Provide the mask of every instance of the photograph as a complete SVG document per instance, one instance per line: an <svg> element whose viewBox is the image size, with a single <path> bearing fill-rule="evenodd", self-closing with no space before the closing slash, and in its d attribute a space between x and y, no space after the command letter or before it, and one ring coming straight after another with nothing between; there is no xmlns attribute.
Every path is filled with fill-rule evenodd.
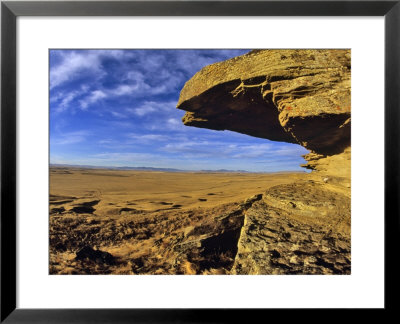
<svg viewBox="0 0 400 324"><path fill-rule="evenodd" d="M116 49L52 48L48 50L49 70L49 255L48 274L54 275L351 275L351 50L342 48L322 49L253 49Z"/></svg>

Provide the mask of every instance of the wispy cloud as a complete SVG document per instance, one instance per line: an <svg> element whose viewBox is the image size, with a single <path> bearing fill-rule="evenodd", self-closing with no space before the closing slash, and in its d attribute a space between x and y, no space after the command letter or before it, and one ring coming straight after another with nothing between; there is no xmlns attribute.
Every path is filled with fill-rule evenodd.
<svg viewBox="0 0 400 324"><path fill-rule="evenodd" d="M198 50L166 50L162 52L155 50L53 50L51 57L50 81L51 101L60 96L60 92L64 86L79 82L79 85L87 88L87 96L80 100L80 105L84 110L95 104L100 99L121 97L128 96L132 98L144 98L151 96L172 94L178 92L186 81L199 69L216 61L225 59L229 55L237 55L242 54L244 50L228 50L216 51L213 55L210 51ZM73 104L74 97L71 93L68 97L60 106L60 111L66 111L69 104ZM93 96L93 92L103 93L102 97ZM112 79L112 84L107 80Z"/></svg>
<svg viewBox="0 0 400 324"><path fill-rule="evenodd" d="M161 149L167 152L181 154L185 154L186 157L207 157L231 159L236 159L247 160L251 159L255 160L262 159L278 161L287 160L288 156L294 157L296 160L300 160L300 155L304 154L304 150L301 146L299 150L297 145L283 143L279 144L266 143L260 144L253 144L235 143L233 144L229 142L200 140L201 141L178 141L167 144Z"/></svg>
<svg viewBox="0 0 400 324"><path fill-rule="evenodd" d="M187 80L195 73L206 65L245 53L248 50L50 50L50 132L51 156L63 161L81 164L106 165L123 165L177 167L189 169L204 168L227 168L246 169L247 167L259 170L265 168L272 169L280 167L292 168L301 163L301 155L307 153L303 148L283 143L275 143L228 131L215 131L185 126L182 122L183 111L176 109L179 93Z"/></svg>
<svg viewBox="0 0 400 324"><path fill-rule="evenodd" d="M148 161L155 158L155 157L159 157L159 155L147 153L137 153L127 152L117 153L113 152L115 153L102 153L93 155L91 156L98 159L107 160L113 160L138 161L136 160L144 161Z"/></svg>
<svg viewBox="0 0 400 324"><path fill-rule="evenodd" d="M89 105L93 104L99 101L99 100L107 98L107 94L101 90L95 90L90 93L90 95L79 101L82 109L87 109Z"/></svg>
<svg viewBox="0 0 400 324"><path fill-rule="evenodd" d="M185 126L184 125L180 119L176 118L168 118L166 122L166 126L168 129L175 130L179 131L178 130L182 131L186 130L187 127Z"/></svg>
<svg viewBox="0 0 400 324"><path fill-rule="evenodd" d="M135 134L131 133L133 134L128 134L127 137L132 140L138 141L139 142L158 141L167 141L171 139L170 136L158 134L145 134L143 135Z"/></svg>
<svg viewBox="0 0 400 324"><path fill-rule="evenodd" d="M85 141L90 134L90 132L86 131L77 131L73 132L68 132L57 136L57 135L51 137L50 140L51 144L56 145L64 145L80 143Z"/></svg>
<svg viewBox="0 0 400 324"><path fill-rule="evenodd" d="M69 52L58 52L61 57L61 63L51 69L50 74L50 88L55 88L53 87L59 86L65 82L70 80L76 77L79 73L86 72L90 72L94 74L98 74L98 77L102 75L100 56L99 53L94 52L90 53L80 53L73 51Z"/></svg>
<svg viewBox="0 0 400 324"><path fill-rule="evenodd" d="M129 52L118 50L90 50L86 51L72 50L53 50L51 55L56 56L57 64L51 67L50 72L50 89L61 85L66 82L82 76L82 74L89 73L97 79L103 77L106 73L106 72L102 65L102 60L105 58L111 58L120 59L129 54Z"/></svg>
<svg viewBox="0 0 400 324"><path fill-rule="evenodd" d="M140 106L126 109L129 112L141 117L144 116L155 113L159 114L163 114L176 110L176 102L174 101L159 102L153 101L144 101Z"/></svg>
<svg viewBox="0 0 400 324"><path fill-rule="evenodd" d="M126 119L127 117L127 115L123 113L116 111L110 111L110 112L114 118L115 117L121 119Z"/></svg>
<svg viewBox="0 0 400 324"><path fill-rule="evenodd" d="M111 153L102 153L89 156L85 161L94 165L117 166L133 166L140 167L138 166L155 167L171 167L171 165L178 165L179 161L179 158L167 157L161 154L152 153L130 152L115 152Z"/></svg>

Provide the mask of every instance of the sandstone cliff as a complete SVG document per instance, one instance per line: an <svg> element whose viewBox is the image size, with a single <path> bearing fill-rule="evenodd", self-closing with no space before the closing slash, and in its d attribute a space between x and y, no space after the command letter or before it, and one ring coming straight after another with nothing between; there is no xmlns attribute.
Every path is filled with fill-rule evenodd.
<svg viewBox="0 0 400 324"><path fill-rule="evenodd" d="M243 217L237 237L237 250L231 273L240 274L323 273L350 274L350 168L351 146L351 59L350 50L254 50L245 55L205 67L192 77L182 89L177 108L187 111L182 121L185 125L220 130L229 130L271 140L300 144L311 152L303 157L309 162L303 166L315 171L291 184L274 187L265 192L242 212Z"/></svg>
<svg viewBox="0 0 400 324"><path fill-rule="evenodd" d="M351 118L351 63L349 50L258 50L239 57L205 67L186 83L181 93L177 107L187 111L183 119L184 125L221 130L229 130L272 140L299 144L313 152L305 157L309 162L306 167L318 170L319 164L315 161L344 152L349 157Z"/></svg>

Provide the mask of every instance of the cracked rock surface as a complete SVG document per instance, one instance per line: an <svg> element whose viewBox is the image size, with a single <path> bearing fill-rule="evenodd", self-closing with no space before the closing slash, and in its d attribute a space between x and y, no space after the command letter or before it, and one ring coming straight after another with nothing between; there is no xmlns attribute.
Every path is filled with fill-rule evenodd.
<svg viewBox="0 0 400 324"><path fill-rule="evenodd" d="M177 107L187 111L183 119L184 125L220 130L229 130L265 139L300 144L311 152L303 156L308 163L302 166L314 171L303 179L271 188L264 192L262 199L253 203L245 212L234 263L230 271L234 274L351 274L350 220L351 182L351 57L350 50L256 50L241 56L203 68L188 81L182 90Z"/></svg>
<svg viewBox="0 0 400 324"><path fill-rule="evenodd" d="M350 274L351 257L350 250L350 223L348 215L350 214L350 198L341 193L324 188L322 184L311 181L300 181L292 184L277 186L270 189L264 194L262 200L254 204L246 212L243 227L238 244L238 251L232 271L235 274Z"/></svg>

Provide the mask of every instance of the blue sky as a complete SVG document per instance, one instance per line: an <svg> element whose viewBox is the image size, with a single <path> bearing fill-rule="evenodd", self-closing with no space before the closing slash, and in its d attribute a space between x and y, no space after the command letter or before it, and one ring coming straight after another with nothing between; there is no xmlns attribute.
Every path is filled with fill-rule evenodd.
<svg viewBox="0 0 400 324"><path fill-rule="evenodd" d="M242 170L261 172L288 171L305 171L298 166L305 161L300 156L308 151L298 145L270 141L228 131L216 131L184 126L181 119L185 112L175 108L180 92L185 82L204 66L246 53L249 50L50 50L50 164L69 164L103 166L117 166L175 168L187 170L219 169Z"/></svg>

